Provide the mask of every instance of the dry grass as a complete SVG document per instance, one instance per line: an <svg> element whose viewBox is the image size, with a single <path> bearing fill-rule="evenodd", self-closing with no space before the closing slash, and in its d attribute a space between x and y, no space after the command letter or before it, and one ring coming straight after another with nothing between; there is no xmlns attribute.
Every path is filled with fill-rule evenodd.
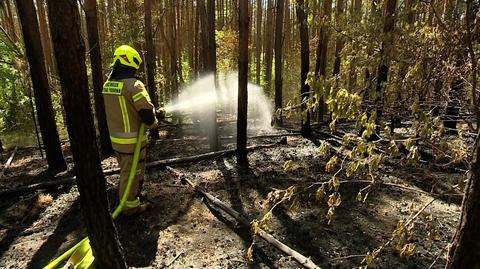
<svg viewBox="0 0 480 269"><path fill-rule="evenodd" d="M47 207L52 204L53 200L53 197L49 194L40 194L37 199L37 205L44 208Z"/></svg>

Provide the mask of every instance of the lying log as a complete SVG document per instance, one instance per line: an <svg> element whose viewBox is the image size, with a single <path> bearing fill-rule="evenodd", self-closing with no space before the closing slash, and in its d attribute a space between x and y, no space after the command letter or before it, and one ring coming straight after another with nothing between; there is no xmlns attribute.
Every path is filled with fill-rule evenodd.
<svg viewBox="0 0 480 269"><path fill-rule="evenodd" d="M16 146L13 151L10 157L9 157L2 170L0 173L0 179L1 181L5 173L11 164L17 151L18 147Z"/></svg>
<svg viewBox="0 0 480 269"><path fill-rule="evenodd" d="M181 178L182 182L188 183L196 192L200 194L208 200L208 202L212 204L226 213L250 229L251 229L251 225L249 220L244 216L220 200L204 190L203 188L196 185L191 181L183 174L178 172L174 168L167 167L168 170L173 173L177 176ZM286 245L268 233L258 227L257 235L264 240L282 252L296 260L300 264L304 267L310 269L322 269L310 260L312 259L306 257L300 253Z"/></svg>
<svg viewBox="0 0 480 269"><path fill-rule="evenodd" d="M266 139L282 137L293 136L299 136L303 135L299 132L293 132L291 133L272 134L262 135L252 136L248 137L249 140L258 139ZM185 141L203 141L209 139L206 137L201 137L197 138L185 138L165 139L160 139L155 141L155 144L160 143L180 142ZM236 136L222 136L224 137L219 137L220 140L229 140L236 139Z"/></svg>
<svg viewBox="0 0 480 269"><path fill-rule="evenodd" d="M69 177L63 178L61 179L43 182L20 187L17 188L0 191L0 197L7 196L16 195L41 189L46 189L52 187L57 187L63 185L71 184L75 183L75 179L74 175Z"/></svg>
<svg viewBox="0 0 480 269"><path fill-rule="evenodd" d="M146 169L160 168L164 168L167 166L201 161L234 155L237 150L234 149L212 152L191 156L166 159L151 162L146 164ZM69 177L64 177L54 180L30 185L17 188L0 191L0 197L5 196L15 195L27 192L54 187L62 185L71 184L75 183L75 176L67 176ZM260 149L272 148L286 143L286 137L277 142L272 144L259 145L255 145L247 147L247 151L250 152ZM112 169L104 170L104 175L111 175L119 173L120 169L118 168L114 168Z"/></svg>

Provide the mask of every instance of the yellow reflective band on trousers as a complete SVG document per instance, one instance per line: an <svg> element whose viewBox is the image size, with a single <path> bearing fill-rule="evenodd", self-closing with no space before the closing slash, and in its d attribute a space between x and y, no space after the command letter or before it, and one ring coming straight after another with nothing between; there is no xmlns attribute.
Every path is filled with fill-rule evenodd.
<svg viewBox="0 0 480 269"><path fill-rule="evenodd" d="M122 115L124 128L124 132L128 133L129 131L130 133L130 125L127 108L124 96L120 96L118 97Z"/></svg>
<svg viewBox="0 0 480 269"><path fill-rule="evenodd" d="M137 139L139 138L122 138L110 136L111 142L124 145L130 144L134 144L137 143ZM141 137L141 142L143 142L147 140L147 136L145 135Z"/></svg>
<svg viewBox="0 0 480 269"><path fill-rule="evenodd" d="M59 267L62 262L66 259L70 257L69 262L75 262L79 261L79 264L71 263L75 269L90 269L92 264L93 264L94 258L93 254L91 250L89 238L86 237L74 246L51 262L46 266L42 269L55 269ZM112 214L112 219L116 219L120 213L124 210L127 202L127 198L132 188L134 178L137 170L137 166L139 161L142 143L138 141L135 146L133 161L130 171L127 185L124 193L120 201L120 203ZM145 131L145 124L140 124L139 134L142 134L142 140L147 138L146 135L143 135Z"/></svg>

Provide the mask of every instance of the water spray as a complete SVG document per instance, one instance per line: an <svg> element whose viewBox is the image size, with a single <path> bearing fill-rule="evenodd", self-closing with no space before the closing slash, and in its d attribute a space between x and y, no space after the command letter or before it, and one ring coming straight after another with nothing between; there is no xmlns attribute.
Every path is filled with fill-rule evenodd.
<svg viewBox="0 0 480 269"><path fill-rule="evenodd" d="M173 100L165 106L166 113L176 113L180 112L187 113L192 113L192 121L198 121L200 124L210 122L204 119L219 109L226 114L237 115L238 83L238 73L229 73L227 74L219 74L217 78L217 83L215 83L215 78L213 74L202 77L183 88L177 99ZM268 131L272 130L270 125L273 114L273 105L260 86L250 83L248 85L248 119L254 122L254 126L248 126L253 128Z"/></svg>

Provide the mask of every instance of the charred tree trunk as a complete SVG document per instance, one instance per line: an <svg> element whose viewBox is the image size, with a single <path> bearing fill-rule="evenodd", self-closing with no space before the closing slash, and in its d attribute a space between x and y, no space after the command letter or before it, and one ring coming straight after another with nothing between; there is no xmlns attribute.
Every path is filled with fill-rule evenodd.
<svg viewBox="0 0 480 269"><path fill-rule="evenodd" d="M310 118L309 108L302 101L310 97L310 87L306 82L309 71L310 65L310 58L309 39L308 30L307 17L305 13L305 5L304 0L297 0L296 11L297 16L300 27L301 56L301 90L300 94L302 103L302 110L301 131L303 135L308 135L311 133Z"/></svg>
<svg viewBox="0 0 480 269"><path fill-rule="evenodd" d="M113 152L108 129L102 92L103 88L103 76L102 69L101 48L101 44L99 39L97 19L97 11L96 0L85 0L85 9L88 39L90 50L90 59L92 71L92 75L94 98L95 111L100 139L100 146L102 154L107 156L112 154Z"/></svg>
<svg viewBox="0 0 480 269"><path fill-rule="evenodd" d="M277 0L276 12L275 29L275 40L274 38L275 44L275 109L281 109L283 105L283 98L282 94L283 92L282 85L283 87L282 66L283 39L283 29L284 7L285 7L284 0ZM283 117L280 113L280 118L275 121L280 124L283 122Z"/></svg>
<svg viewBox="0 0 480 269"><path fill-rule="evenodd" d="M44 62L44 58L39 29L36 12L33 0L17 0L17 5L18 13L22 27L25 47L30 69L31 76L35 99L35 103L43 142L44 143L48 166L51 171L55 172L64 171L67 167L63 156L59 136L56 127L55 118L46 70Z"/></svg>
<svg viewBox="0 0 480 269"><path fill-rule="evenodd" d="M75 165L75 171L80 197L81 208L95 259L95 268L108 268L123 269L127 268L115 228L109 210L104 176L100 164L100 160L95 139L95 132L88 88L88 83L85 62L85 47L80 31L80 16L75 2L67 1L48 0L48 12L54 50L57 62L63 67L58 70L62 89L63 102L66 113L66 122L71 144L71 149Z"/></svg>
<svg viewBox="0 0 480 269"><path fill-rule="evenodd" d="M480 268L480 229L477 228L480 226L480 157L480 144L477 138L474 149L473 160L470 171L471 175L465 188L465 193L462 204L462 212L457 230L454 236L451 248L450 247L446 268L450 269L469 268L476 269Z"/></svg>
<svg viewBox="0 0 480 269"><path fill-rule="evenodd" d="M238 64L239 68L238 85L238 105L237 128L237 153L236 151L237 164L241 166L248 166L247 149L247 121L248 99L248 92L247 88L248 78L248 46L249 28L248 5L248 1L239 1L239 14L238 18L239 30L239 60Z"/></svg>
<svg viewBox="0 0 480 269"><path fill-rule="evenodd" d="M152 4L151 0L144 0L145 22L145 29L146 51L146 55L147 81L148 90L153 104L155 108L158 108L158 98L155 81L156 64L155 57L155 50L153 42L152 25L152 18L151 16ZM154 140L159 139L159 127L149 131L150 137Z"/></svg>

